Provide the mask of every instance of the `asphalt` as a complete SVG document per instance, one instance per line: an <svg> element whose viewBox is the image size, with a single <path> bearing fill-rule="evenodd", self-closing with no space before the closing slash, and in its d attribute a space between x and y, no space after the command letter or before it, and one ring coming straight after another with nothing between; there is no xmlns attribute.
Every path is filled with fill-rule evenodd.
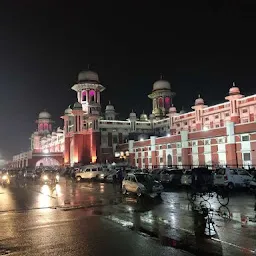
<svg viewBox="0 0 256 256"><path fill-rule="evenodd" d="M26 181L13 182L5 188L0 187L0 255L101 255L105 254L144 255L252 255L256 247L256 227L254 207L255 200L253 196L241 191L230 194L230 201L227 207L221 206L214 197L203 204L209 209L208 220L212 220L210 225L205 224L202 215L202 199L200 198L193 204L188 201L186 191L179 189L175 189L164 192L161 199L143 198L137 198L132 195L123 196L120 192L119 186L111 184L90 182L77 183L62 178L60 183L55 186L43 185Z"/></svg>

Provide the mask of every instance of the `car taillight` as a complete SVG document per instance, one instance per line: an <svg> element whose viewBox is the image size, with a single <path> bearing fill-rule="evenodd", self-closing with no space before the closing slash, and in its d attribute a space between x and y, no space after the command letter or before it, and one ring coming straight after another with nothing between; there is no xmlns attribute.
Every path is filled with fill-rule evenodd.
<svg viewBox="0 0 256 256"><path fill-rule="evenodd" d="M226 174L224 177L224 180L228 180L228 178Z"/></svg>

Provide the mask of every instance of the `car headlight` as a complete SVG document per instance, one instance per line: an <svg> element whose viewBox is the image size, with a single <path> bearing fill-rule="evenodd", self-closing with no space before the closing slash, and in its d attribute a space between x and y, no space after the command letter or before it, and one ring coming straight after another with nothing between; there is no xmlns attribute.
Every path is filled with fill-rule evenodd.
<svg viewBox="0 0 256 256"><path fill-rule="evenodd" d="M45 181L48 180L48 176L46 175L44 175L43 178Z"/></svg>
<svg viewBox="0 0 256 256"><path fill-rule="evenodd" d="M101 174L100 177L103 178L104 178L104 174Z"/></svg>
<svg viewBox="0 0 256 256"><path fill-rule="evenodd" d="M2 178L3 180L7 180L8 178L7 174L6 176L5 174Z"/></svg>

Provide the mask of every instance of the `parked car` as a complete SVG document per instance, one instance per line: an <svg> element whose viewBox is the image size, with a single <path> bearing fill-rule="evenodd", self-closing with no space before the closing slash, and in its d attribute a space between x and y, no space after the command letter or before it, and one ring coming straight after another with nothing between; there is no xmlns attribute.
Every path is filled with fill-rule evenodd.
<svg viewBox="0 0 256 256"><path fill-rule="evenodd" d="M192 183L192 171L190 170L185 170L183 173L182 177L181 178L181 184L184 186L190 186Z"/></svg>
<svg viewBox="0 0 256 256"><path fill-rule="evenodd" d="M160 182L156 181L151 175L143 173L135 173L133 174L129 173L125 178L122 183L122 191L124 195L128 192L137 194L137 196L145 195L156 196L156 195L160 196L164 188L163 187Z"/></svg>
<svg viewBox="0 0 256 256"><path fill-rule="evenodd" d="M99 164L95 164L93 165L89 165L83 166L80 170L76 172L75 176L77 181L81 181L83 179L103 179L105 178L107 174L107 170L103 169L101 165Z"/></svg>
<svg viewBox="0 0 256 256"><path fill-rule="evenodd" d="M183 172L183 170L177 169L165 169L160 172L160 179L161 183L168 184L176 185L180 185L181 183L181 179Z"/></svg>
<svg viewBox="0 0 256 256"><path fill-rule="evenodd" d="M115 170L111 171L110 171L106 177L105 180L106 182L113 183L114 179L114 175L115 177L117 175L117 171Z"/></svg>
<svg viewBox="0 0 256 256"><path fill-rule="evenodd" d="M249 185L249 188L252 193L256 195L256 175L255 175Z"/></svg>
<svg viewBox="0 0 256 256"><path fill-rule="evenodd" d="M229 168L222 168L218 170L217 170L214 176L214 185L219 186L226 186L230 189L232 189L236 187L249 187L249 185L253 178L253 176L249 174L250 173L243 169Z"/></svg>

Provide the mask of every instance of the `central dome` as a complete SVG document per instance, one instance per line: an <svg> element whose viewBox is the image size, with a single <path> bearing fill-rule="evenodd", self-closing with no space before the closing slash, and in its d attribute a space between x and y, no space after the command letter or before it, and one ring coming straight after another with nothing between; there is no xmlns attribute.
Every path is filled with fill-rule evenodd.
<svg viewBox="0 0 256 256"><path fill-rule="evenodd" d="M41 119L51 119L51 115L47 112L46 111L42 111L41 113L40 111L38 118Z"/></svg>
<svg viewBox="0 0 256 256"><path fill-rule="evenodd" d="M81 71L78 75L78 80L79 82L86 81L95 82L99 83L99 77L97 73L89 70L87 71Z"/></svg>
<svg viewBox="0 0 256 256"><path fill-rule="evenodd" d="M156 81L153 85L153 91L158 90L166 90L164 89L170 90L171 88L171 86L169 82L165 80L160 80Z"/></svg>

